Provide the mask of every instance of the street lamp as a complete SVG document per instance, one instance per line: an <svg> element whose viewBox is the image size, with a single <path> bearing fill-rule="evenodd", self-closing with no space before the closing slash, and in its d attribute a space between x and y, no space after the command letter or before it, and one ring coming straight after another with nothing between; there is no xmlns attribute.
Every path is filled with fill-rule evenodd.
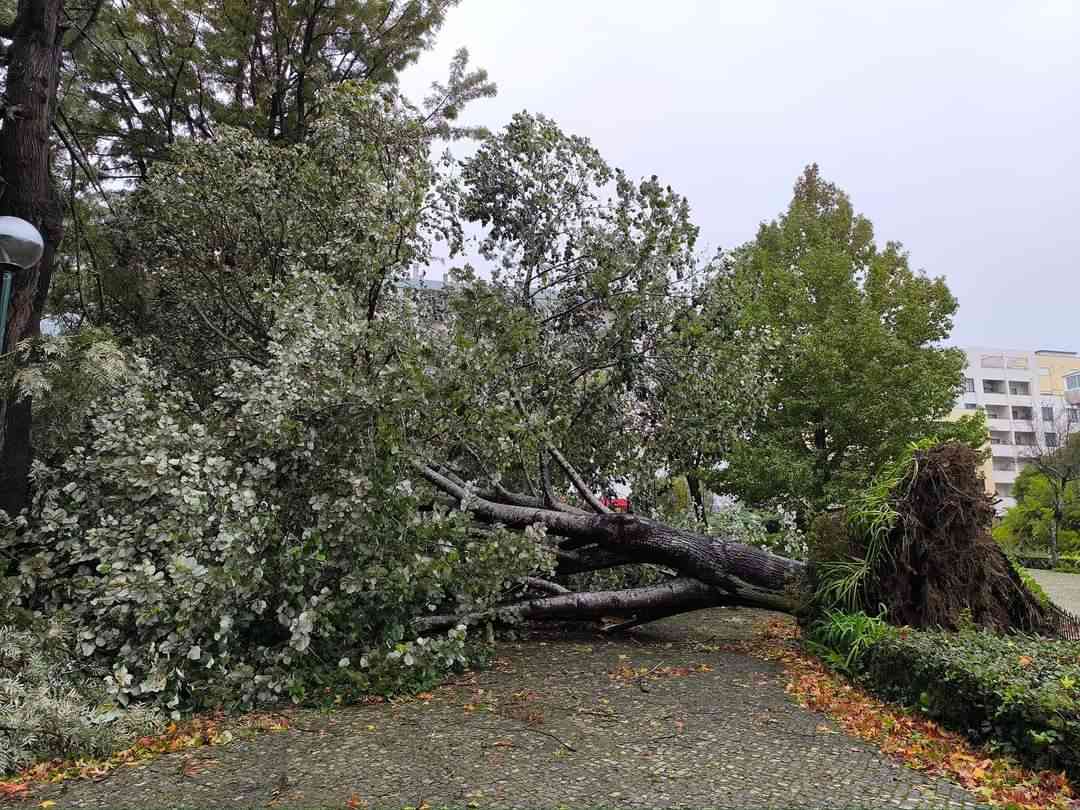
<svg viewBox="0 0 1080 810"><path fill-rule="evenodd" d="M20 218L8 216L0 216L0 265L4 266L0 290L0 355L3 351L6 336L8 312L10 305L12 282L14 273L34 266L41 258L44 248L42 236L32 224Z"/></svg>

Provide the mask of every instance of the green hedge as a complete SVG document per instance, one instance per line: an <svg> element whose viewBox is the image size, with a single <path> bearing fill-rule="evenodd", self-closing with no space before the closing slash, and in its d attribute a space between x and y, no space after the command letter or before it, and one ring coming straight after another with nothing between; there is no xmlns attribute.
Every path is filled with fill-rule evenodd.
<svg viewBox="0 0 1080 810"><path fill-rule="evenodd" d="M1050 566L1050 555L1036 552L1022 552L1018 551L1012 553L1012 557L1021 565L1026 568L1042 570L1051 570L1059 572L1080 574L1080 555L1072 554L1059 555L1058 566Z"/></svg>
<svg viewBox="0 0 1080 810"><path fill-rule="evenodd" d="M869 648L860 662L860 680L885 698L922 707L928 714L979 742L995 741L1035 766L1065 770L1071 777L1080 778L1080 642L1053 641L1025 636L1002 636L972 629L955 633L903 630L880 639Z"/></svg>

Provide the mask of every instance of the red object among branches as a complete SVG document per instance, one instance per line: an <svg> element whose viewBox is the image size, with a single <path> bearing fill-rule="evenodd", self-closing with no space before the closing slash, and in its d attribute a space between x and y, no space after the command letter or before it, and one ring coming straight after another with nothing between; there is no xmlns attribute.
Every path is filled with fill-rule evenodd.
<svg viewBox="0 0 1080 810"><path fill-rule="evenodd" d="M631 505L628 498L615 498L601 497L601 503L614 512L625 513L631 512Z"/></svg>

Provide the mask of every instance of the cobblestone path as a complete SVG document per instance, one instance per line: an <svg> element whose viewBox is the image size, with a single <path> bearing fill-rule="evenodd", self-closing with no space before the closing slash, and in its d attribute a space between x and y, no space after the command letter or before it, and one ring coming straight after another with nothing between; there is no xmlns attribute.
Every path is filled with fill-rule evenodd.
<svg viewBox="0 0 1080 810"><path fill-rule="evenodd" d="M581 630L574 635L500 644L497 667L442 686L429 699L342 709L331 713L290 712L291 730L241 739L223 746L164 756L143 766L120 769L101 782L70 782L38 789L28 807L50 799L52 810L75 808L345 808L354 796L356 806L400 808L406 806L571 808L604 807L842 808L847 807L980 807L971 795L953 784L905 769L866 744L843 735L828 719L801 708L785 694L783 673L771 663L715 649L718 644L747 637L762 613L714 609L668 620L616 639Z"/></svg>

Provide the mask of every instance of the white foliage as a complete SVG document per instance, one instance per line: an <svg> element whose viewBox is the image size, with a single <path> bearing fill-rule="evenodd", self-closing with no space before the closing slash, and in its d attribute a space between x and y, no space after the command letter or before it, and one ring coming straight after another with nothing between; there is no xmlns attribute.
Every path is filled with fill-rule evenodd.
<svg viewBox="0 0 1080 810"><path fill-rule="evenodd" d="M124 709L110 699L101 679L81 669L66 650L70 632L54 625L46 630L37 632L0 626L0 773L9 773L44 759L105 756L132 743L136 737L156 732L164 723L159 712L145 708ZM122 679L131 677L122 669L116 674Z"/></svg>

